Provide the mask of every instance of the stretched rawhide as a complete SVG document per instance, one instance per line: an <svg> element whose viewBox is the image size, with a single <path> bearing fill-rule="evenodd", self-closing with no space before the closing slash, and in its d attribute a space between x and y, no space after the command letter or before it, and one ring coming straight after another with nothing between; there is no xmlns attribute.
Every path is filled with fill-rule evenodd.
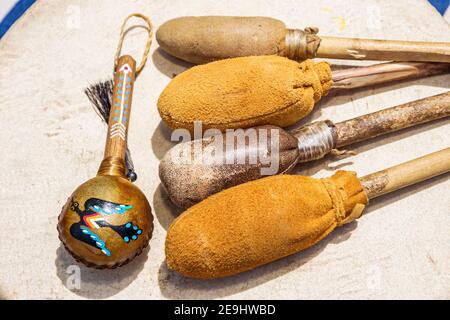
<svg viewBox="0 0 450 320"><path fill-rule="evenodd" d="M334 124L331 120L314 122L298 129L289 132L277 126L261 126L229 134L218 135L179 144L170 149L160 162L159 171L161 182L173 203L183 208L187 208L215 193L227 188L269 175L288 172L298 164L322 158L329 153L334 153L335 149L395 131L441 118L450 116L450 92L414 101Z"/></svg>
<svg viewBox="0 0 450 320"><path fill-rule="evenodd" d="M426 156L358 179L354 172L339 171L330 178L318 179L303 176L279 175L253 181L230 188L212 196L185 211L171 225L168 231L165 246L166 260L168 267L188 277L203 279L219 278L250 270L308 248L323 239L337 227L350 222L360 217L369 199L450 171L450 148Z"/></svg>
<svg viewBox="0 0 450 320"><path fill-rule="evenodd" d="M281 57L271 56L237 58L218 61L195 67L176 76L163 91L158 100L158 110L163 120L172 128L184 128L193 131L194 121L201 121L203 130L214 128L220 130L251 127L261 125L274 125L283 127L291 125L309 114L318 100L332 89L348 89L388 82L395 80L444 73L450 70L450 64L420 63L389 63L332 72L328 63L308 60L300 63Z"/></svg>
<svg viewBox="0 0 450 320"><path fill-rule="evenodd" d="M166 22L156 31L156 38L160 46L167 52L180 59L199 64L227 58L260 55L277 55L300 61L316 57L342 59L371 60L416 61L450 62L450 42L428 42L381 40L319 36L317 28L309 27L303 30L297 29L287 29L283 22L269 17L204 16L198 17L188 16L176 18Z"/></svg>
<svg viewBox="0 0 450 320"><path fill-rule="evenodd" d="M101 268L115 268L129 262L142 252L149 242L153 229L153 218L150 205L142 191L127 178L125 158L134 84L137 75L144 66L148 52L147 50L140 65L136 69L136 62L131 56L125 55L119 57L122 41L125 34L125 27L128 20L132 17L142 18L148 25L149 38L147 44L148 49L151 42L152 27L148 18L140 14L132 14L126 18L122 26L121 33L115 64L113 97L109 118L107 135L104 156L96 176L79 186L68 199L59 216L57 228L60 240L71 255L77 260L90 267Z"/></svg>

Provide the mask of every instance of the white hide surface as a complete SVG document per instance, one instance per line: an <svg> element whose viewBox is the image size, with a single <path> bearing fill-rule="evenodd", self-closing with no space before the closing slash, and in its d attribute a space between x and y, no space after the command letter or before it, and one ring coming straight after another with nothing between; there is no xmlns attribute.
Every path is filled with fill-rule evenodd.
<svg viewBox="0 0 450 320"><path fill-rule="evenodd" d="M2 217L0 255L0 297L8 299L30 298L71 299L84 298L143 299L212 298L243 299L334 299L423 298L450 299L450 218L449 175L438 177L373 201L361 219L336 231L322 243L306 251L235 277L213 281L190 280L168 271L164 262L164 240L168 225L179 212L170 205L160 186L158 175L158 161L172 144L169 131L161 122L156 107L157 98L172 76L184 70L188 65L161 52L155 40L146 67L136 82L129 136L129 144L139 178L136 183L149 198L155 217L155 231L148 250L129 265L115 270L93 270L77 264L59 243L56 229L57 217L67 198L76 187L95 174L102 158L106 131L83 92L88 84L110 77L120 25L128 13L140 12L149 16L156 27L171 18L186 15L258 15L279 18L289 27L318 26L322 35L408 40L450 41L450 26L425 0L361 1L306 0L302 1L261 0L257 1L229 0L225 1L139 0L105 1L70 0L66 1L38 1L10 30L0 42L0 104L1 118L0 141L2 152L0 159L1 175L0 205ZM353 146L359 155L338 161L330 158L299 168L299 173L321 177L330 175L336 167L355 171L363 175L442 149L449 146L450 122L442 120ZM328 118L336 122L406 102L448 91L450 74L430 78L330 95L319 103L315 111L303 122ZM140 60L146 30L137 29L130 33L125 44L127 51ZM79 266L81 281L79 289L73 289L70 274ZM344 65L361 65L369 62L331 61Z"/></svg>

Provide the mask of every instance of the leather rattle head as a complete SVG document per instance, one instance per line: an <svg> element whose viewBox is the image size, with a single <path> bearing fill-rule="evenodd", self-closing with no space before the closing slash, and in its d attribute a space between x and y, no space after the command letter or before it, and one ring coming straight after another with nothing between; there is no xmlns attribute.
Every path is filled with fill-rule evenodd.
<svg viewBox="0 0 450 320"><path fill-rule="evenodd" d="M193 131L195 121L201 121L204 130L212 128L224 131L228 129L246 128L261 125L273 125L284 127L291 125L308 115L313 109L315 103L323 96L327 95L332 83L330 65L325 62L314 62L310 59L300 63L282 57L272 56L255 56L222 60L194 67L176 76L163 91L158 100L158 110L163 120L172 128L183 128Z"/></svg>

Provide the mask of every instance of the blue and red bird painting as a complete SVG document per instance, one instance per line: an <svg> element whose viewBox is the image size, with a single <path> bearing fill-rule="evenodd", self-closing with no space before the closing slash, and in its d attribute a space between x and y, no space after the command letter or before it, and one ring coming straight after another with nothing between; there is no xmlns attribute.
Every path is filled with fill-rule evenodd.
<svg viewBox="0 0 450 320"><path fill-rule="evenodd" d="M121 204L108 201L96 198L91 198L85 201L83 212L79 207L79 203L72 199L71 204L71 210L77 213L80 217L80 221L71 225L70 230L71 235L76 239L81 241L102 251L106 256L110 256L111 253L108 249L106 244L93 230L101 228L109 228L116 232L119 236L120 235L125 243L129 243L137 239L142 234L142 230L136 225L133 225L131 221L121 225L113 225L107 221L108 216L114 215L116 214L121 215L133 207L131 205Z"/></svg>

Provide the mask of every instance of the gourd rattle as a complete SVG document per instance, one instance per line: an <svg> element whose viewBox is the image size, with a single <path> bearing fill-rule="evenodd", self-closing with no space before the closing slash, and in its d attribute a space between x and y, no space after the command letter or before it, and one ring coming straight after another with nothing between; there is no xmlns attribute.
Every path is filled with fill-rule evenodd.
<svg viewBox="0 0 450 320"><path fill-rule="evenodd" d="M290 175L279 175L253 181L227 189L208 198L185 211L169 227L165 245L166 261L169 268L189 277L204 279L218 278L232 275L249 270L308 248L323 239L337 227L350 222L360 217L369 200L384 194L450 171L450 147L420 158L359 178L354 172L338 171L331 178L315 179L310 177Z"/></svg>
<svg viewBox="0 0 450 320"><path fill-rule="evenodd" d="M116 56L114 80L114 94L109 119L104 157L96 176L78 187L72 194L62 209L58 223L59 238L75 259L91 267L102 268L114 268L129 262L147 246L153 232L153 218L150 205L143 192L126 178L125 156L134 82L137 75L145 65L152 38L152 26L148 18L140 14L132 14L126 18L122 26L119 44ZM129 55L119 56L125 32L125 26L130 17L138 17L144 20L148 25L149 38L147 42L142 62L136 70L136 61Z"/></svg>
<svg viewBox="0 0 450 320"><path fill-rule="evenodd" d="M165 51L178 58L194 63L204 63L234 57L262 55L278 55L298 61L316 57L342 59L410 61L419 61L450 62L450 42L426 42L362 39L319 36L317 28L310 27L303 30L297 29L287 29L283 22L269 17L202 16L198 17L188 16L170 20L161 25L156 34L156 38L159 44Z"/></svg>
<svg viewBox="0 0 450 320"><path fill-rule="evenodd" d="M173 129L184 128L193 131L195 121L201 121L203 131L212 128L221 130L243 128L264 125L273 125L285 127L293 124L307 115L313 110L315 103L332 89L347 89L378 84L400 79L431 75L450 71L450 64L430 63L387 63L332 72L328 63L308 60L301 63L278 56L257 56L236 58L218 61L194 67L176 76L163 91L158 100L158 110L163 120Z"/></svg>
<svg viewBox="0 0 450 320"><path fill-rule="evenodd" d="M289 172L298 164L320 159L331 153L339 155L339 148L395 131L450 116L450 92L414 101L337 123L328 120L315 122L290 131L274 126L263 126L250 128L245 131L237 131L233 134L220 134L177 144L167 152L160 162L159 171L161 182L173 203L182 208L187 208L215 193L227 188L269 175Z"/></svg>

